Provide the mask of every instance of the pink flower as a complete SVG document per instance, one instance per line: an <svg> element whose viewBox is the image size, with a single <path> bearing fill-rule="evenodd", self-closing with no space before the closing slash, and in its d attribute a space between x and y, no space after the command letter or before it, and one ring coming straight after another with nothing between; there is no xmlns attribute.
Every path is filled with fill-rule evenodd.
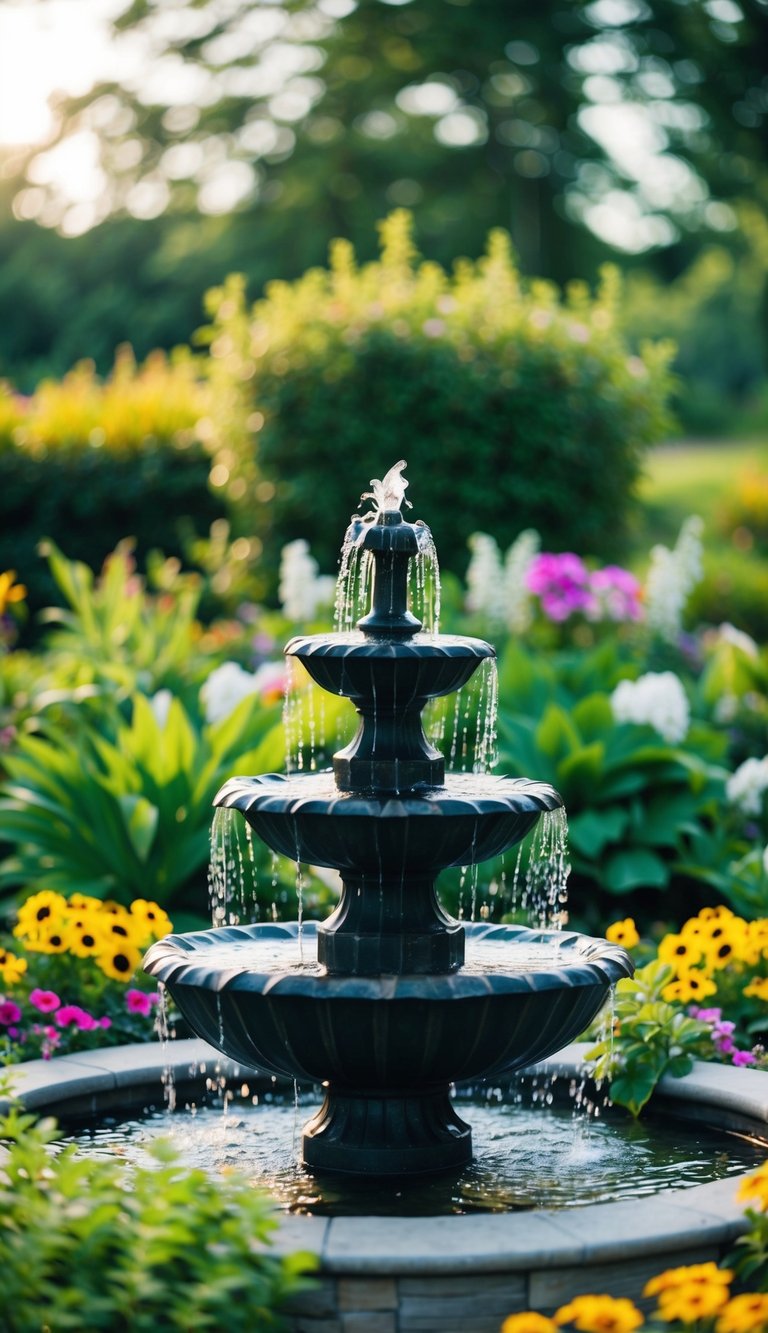
<svg viewBox="0 0 768 1333"><path fill-rule="evenodd" d="M589 582L590 590L594 595L596 603L595 613L586 612L591 618L619 622L640 620L642 616L642 608L640 600L640 584L633 574L620 566L609 565L592 573Z"/></svg>
<svg viewBox="0 0 768 1333"><path fill-rule="evenodd" d="M0 1024L4 1026L12 1025L18 1022L22 1016L22 1012L19 1006L14 1002L9 1000L0 1001Z"/></svg>
<svg viewBox="0 0 768 1333"><path fill-rule="evenodd" d="M137 989L129 989L125 995L125 1001L128 1012L134 1014L139 1014L145 1017L149 1016L151 1012L155 997L147 993Z"/></svg>
<svg viewBox="0 0 768 1333"><path fill-rule="evenodd" d="M736 1066L747 1066L756 1062L756 1057L752 1052L740 1050L735 1050L732 1056L732 1063Z"/></svg>
<svg viewBox="0 0 768 1333"><path fill-rule="evenodd" d="M98 1021L91 1015L78 1006L74 1005L62 1006L56 1013L55 1020L60 1027L75 1026L80 1030L91 1030L98 1026Z"/></svg>
<svg viewBox="0 0 768 1333"><path fill-rule="evenodd" d="M98 1021L98 1025L103 1029L109 1029L112 1025L112 1020L108 1016L104 1016Z"/></svg>
<svg viewBox="0 0 768 1333"><path fill-rule="evenodd" d="M720 1008L701 1008L693 1006L688 1010L691 1016L703 1022L710 1023L716 1023L721 1019L722 1011Z"/></svg>
<svg viewBox="0 0 768 1333"><path fill-rule="evenodd" d="M31 1005L43 1013L49 1013L54 1011L59 1008L61 1004L61 1000L55 992L43 990L39 988L34 988L29 995L29 1001Z"/></svg>
<svg viewBox="0 0 768 1333"><path fill-rule="evenodd" d="M573 612L582 612L591 616L597 609L597 602L590 588L590 576L582 560L575 553L568 552L557 554L543 552L534 559L525 576L525 582L529 591L539 596L544 613L550 620L558 622L565 621Z"/></svg>

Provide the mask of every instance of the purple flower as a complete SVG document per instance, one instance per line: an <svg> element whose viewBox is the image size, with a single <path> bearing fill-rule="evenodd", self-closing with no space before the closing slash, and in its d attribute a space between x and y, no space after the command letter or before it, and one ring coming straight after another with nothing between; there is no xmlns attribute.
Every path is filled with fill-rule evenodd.
<svg viewBox="0 0 768 1333"><path fill-rule="evenodd" d="M703 1022L711 1023L717 1022L721 1019L722 1011L720 1008L701 1008L693 1005L689 1010L691 1016Z"/></svg>
<svg viewBox="0 0 768 1333"><path fill-rule="evenodd" d="M540 598L542 609L549 619L556 622L565 621L574 612L582 612L589 615L595 611L597 606L596 600L590 589L590 576L582 560L575 553L567 552L561 554L541 553L532 562L525 577L525 583L529 591Z"/></svg>
<svg viewBox="0 0 768 1333"><path fill-rule="evenodd" d="M10 1000L5 1000L0 1003L0 1025L7 1026L15 1024L22 1018L22 1012L19 1006L14 1002Z"/></svg>

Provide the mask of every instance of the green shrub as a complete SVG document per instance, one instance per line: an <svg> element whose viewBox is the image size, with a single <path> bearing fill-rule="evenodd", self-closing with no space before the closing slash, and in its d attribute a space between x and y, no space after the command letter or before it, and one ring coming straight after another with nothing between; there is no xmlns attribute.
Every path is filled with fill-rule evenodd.
<svg viewBox="0 0 768 1333"><path fill-rule="evenodd" d="M507 546L523 527L536 526L547 549L613 554L621 546L643 446L659 438L670 425L665 409L671 347L647 344L632 358L615 326L619 279L607 270L595 298L583 284L573 284L565 298L544 281L521 284L504 232L492 233L484 259L458 262L452 276L433 263L414 264L409 216L398 211L382 225L382 259L358 269L349 243L336 242L328 270L311 270L295 283L276 282L247 314L240 281L234 279L209 297L215 459L212 477L235 507L243 505L242 528L261 537L273 586L279 550L287 541L305 536L322 568L333 569L351 510L371 477L381 475L399 455L407 457L415 512L430 521L444 566L463 570L470 534L488 530Z"/></svg>
<svg viewBox="0 0 768 1333"><path fill-rule="evenodd" d="M768 560L762 559L753 553L722 548L715 553L705 555L703 580L692 592L688 606L689 620L716 626L726 621L748 633L760 643L768 643Z"/></svg>
<svg viewBox="0 0 768 1333"><path fill-rule="evenodd" d="M279 1309L308 1283L302 1275L317 1266L313 1255L300 1253L278 1258L267 1245L275 1225L271 1202L239 1178L216 1182L202 1171L184 1168L166 1143L148 1149L157 1160L153 1167L130 1169L119 1160L80 1156L72 1146L52 1154L50 1146L57 1136L56 1124L11 1110L0 1119L0 1136L7 1146L0 1167L0 1264L3 1274L3 1311L0 1322L6 1333L66 1332L155 1333L159 1330L226 1329L234 1333L286 1329Z"/></svg>
<svg viewBox="0 0 768 1333"><path fill-rule="evenodd" d="M49 537L96 570L121 538L132 535L140 558L156 547L170 554L181 554L185 530L202 535L223 511L208 489L209 459L195 428L207 402L190 358L170 362L158 353L138 368L127 350L120 355L110 378L102 384L88 363L75 368L61 383L44 382L29 400L14 399L6 390L0 397L0 569L16 569L28 588L30 609L35 612L55 597L55 586L37 550L41 537Z"/></svg>

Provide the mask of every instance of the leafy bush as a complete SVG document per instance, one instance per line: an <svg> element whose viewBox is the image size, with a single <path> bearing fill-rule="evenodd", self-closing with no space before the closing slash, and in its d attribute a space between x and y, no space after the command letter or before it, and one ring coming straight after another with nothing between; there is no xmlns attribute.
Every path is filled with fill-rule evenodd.
<svg viewBox="0 0 768 1333"><path fill-rule="evenodd" d="M503 232L492 233L484 259L458 262L452 277L432 262L415 266L409 216L400 210L382 224L382 259L358 269L349 243L336 242L328 270L311 270L295 283L273 283L249 315L245 310L241 282L232 280L209 296L215 458L213 474L252 532L254 515L274 587L279 548L292 539L306 538L322 568L333 568L353 504L372 476L381 476L399 452L407 455L413 495L430 497L430 521L444 565L463 566L468 538L480 528L507 544L526 525L534 525L550 547L605 554L620 546L643 446L659 438L670 425L664 406L669 389L669 346L648 344L632 358L616 328L617 276L607 271L594 299L582 284L573 284L564 300L547 282L522 285Z"/></svg>
<svg viewBox="0 0 768 1333"><path fill-rule="evenodd" d="M705 556L703 581L692 591L688 611L692 620L714 625L730 622L751 635L761 643L768 643L768 560L759 558L755 553L725 549Z"/></svg>
<svg viewBox="0 0 768 1333"><path fill-rule="evenodd" d="M216 1182L202 1171L184 1168L168 1145L161 1142L147 1149L157 1159L153 1167L128 1169L124 1163L79 1155L74 1146L51 1152L57 1133L56 1124L12 1109L0 1119L0 1136L6 1145L0 1169L0 1263L3 1273L3 1328L9 1333L30 1333L41 1328L112 1333L155 1333L159 1330L226 1329L239 1333L286 1328L279 1312L286 1300L307 1286L304 1274L316 1267L314 1256L301 1252L281 1258L270 1252L268 1241L275 1226L271 1201L237 1178Z"/></svg>
<svg viewBox="0 0 768 1333"><path fill-rule="evenodd" d="M646 891L684 888L675 870L693 832L706 830L706 817L715 817L724 793L726 738L704 724L694 724L683 741L665 741L651 726L617 721L609 692L627 672L610 642L589 654L564 654L553 660L530 654L511 642L500 660L499 770L551 782L563 796L569 819L569 841L572 862L571 899L573 911L595 926L610 913L610 897L638 898L637 909L642 914L659 910ZM664 910L674 915L677 904L667 891Z"/></svg>
<svg viewBox="0 0 768 1333"><path fill-rule="evenodd" d="M208 459L195 425L205 412L206 400L190 358L169 362L158 353L137 369L128 351L119 356L111 377L102 384L88 363L80 365L59 383L44 382L27 401L0 394L0 569L15 568L29 589L32 611L52 601L54 586L36 551L41 536L48 536L96 570L117 541L131 533L140 556L159 546L170 554L180 554L185 531L203 533L223 512L208 488Z"/></svg>

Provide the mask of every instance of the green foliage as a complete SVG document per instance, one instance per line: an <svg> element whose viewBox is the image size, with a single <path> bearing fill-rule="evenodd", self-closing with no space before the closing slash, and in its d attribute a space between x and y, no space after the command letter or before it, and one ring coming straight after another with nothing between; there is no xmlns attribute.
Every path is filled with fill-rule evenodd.
<svg viewBox="0 0 768 1333"><path fill-rule="evenodd" d="M286 1301L308 1285L303 1275L316 1267L316 1259L306 1252L279 1257L270 1251L269 1240L275 1225L271 1202L238 1177L216 1182L202 1171L185 1169L167 1143L148 1148L157 1161L151 1168L128 1168L119 1161L80 1156L73 1146L51 1152L58 1131L55 1124L12 1109L0 1119L0 1136L6 1145L0 1171L0 1258L4 1287L3 1328L9 1333L31 1333L44 1327L58 1332L102 1329L107 1333L155 1333L159 1330L224 1329L237 1333L286 1328L280 1312Z"/></svg>
<svg viewBox="0 0 768 1333"><path fill-rule="evenodd" d="M358 269L350 245L337 241L327 270L312 269L294 284L276 283L246 316L241 285L233 281L210 295L211 372L218 434L212 444L231 505L243 507L241 520L264 541L266 566L274 577L279 550L286 541L304 536L322 568L333 568L351 509L368 481L388 465L396 440L406 440L412 492L431 496L430 521L445 566L464 565L468 539L474 531L490 531L506 546L524 526L534 526L548 548L604 553L620 547L643 448L668 429L669 346L648 344L632 359L615 327L617 277L608 270L594 298L583 284L573 284L565 298L545 282L522 284L503 232L492 233L484 259L459 263L452 277L432 262L415 265L409 215L399 210L382 225L382 258Z"/></svg>
<svg viewBox="0 0 768 1333"><path fill-rule="evenodd" d="M647 270L628 275L621 316L623 330L634 345L651 336L672 338L678 348L673 367L678 377L675 409L686 430L698 436L733 432L734 405L743 404L765 380L768 357L764 311L768 270L768 220L758 207L743 205L738 209L739 231L720 244L704 246L679 276L667 281Z"/></svg>
<svg viewBox="0 0 768 1333"><path fill-rule="evenodd" d="M179 554L186 533L203 532L222 512L207 489L207 456L194 427L205 411L205 399L190 358L179 358L170 364L158 353L138 369L126 350L118 357L111 377L102 384L89 364L80 365L60 383L44 382L27 402L0 396L0 569L15 568L29 589L30 607L34 612L51 600L55 590L51 577L40 562L37 549L41 536L49 537L96 570L117 541L131 533L140 557L159 545L170 554Z"/></svg>
<svg viewBox="0 0 768 1333"><path fill-rule="evenodd" d="M191 718L177 698L171 701L165 721L160 722L147 698L138 693L131 698L128 722L116 708L100 712L97 724L86 705L69 711L66 726L41 718L37 734L22 735L4 761L7 777L0 802L0 839L12 845L15 853L0 866L0 886L45 886L67 895L76 891L129 904L135 898L151 898L178 918L184 911L204 915L207 909L205 871L208 860L212 798L223 781L237 772L260 773L282 766L283 742L278 709L265 707L256 695L247 697L224 721L202 726Z"/></svg>
<svg viewBox="0 0 768 1333"><path fill-rule="evenodd" d="M714 625L729 621L761 642L768 642L768 561L754 553L724 547L718 551L705 554L704 577L691 594L688 611L692 620Z"/></svg>
<svg viewBox="0 0 768 1333"><path fill-rule="evenodd" d="M552 783L563 796L569 819L569 842L573 871L570 887L573 910L604 918L610 913L610 897L637 895L639 915L657 910L645 891L669 889L675 879L678 864L692 834L703 834L723 797L725 737L703 724L694 724L683 744L666 743L651 727L615 722L608 692L621 674L626 674L610 642L590 654L546 658L530 654L511 642L500 660L499 772L530 775Z"/></svg>
<svg viewBox="0 0 768 1333"><path fill-rule="evenodd" d="M672 968L657 960L636 972L633 978L625 978L617 983L612 1031L589 1050L586 1058L593 1063L593 1077L609 1081L611 1101L625 1107L635 1116L640 1114L663 1075L678 1077L690 1072L694 1056L705 1057L711 1053L711 1031L707 1025L687 1016L679 1006L662 1000L662 992L675 975Z"/></svg>

